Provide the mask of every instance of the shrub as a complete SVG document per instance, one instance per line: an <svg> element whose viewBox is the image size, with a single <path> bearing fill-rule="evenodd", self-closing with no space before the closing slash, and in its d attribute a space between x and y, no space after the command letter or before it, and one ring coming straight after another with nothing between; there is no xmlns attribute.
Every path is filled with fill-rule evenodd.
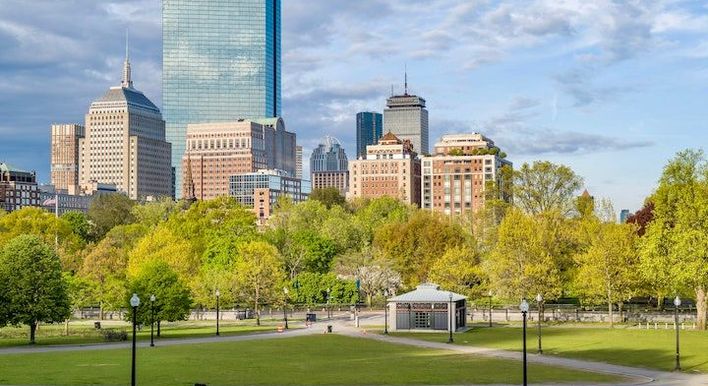
<svg viewBox="0 0 708 386"><path fill-rule="evenodd" d="M105 341L110 342L112 342L127 341L128 337L126 331L123 330L107 329L101 332Z"/></svg>

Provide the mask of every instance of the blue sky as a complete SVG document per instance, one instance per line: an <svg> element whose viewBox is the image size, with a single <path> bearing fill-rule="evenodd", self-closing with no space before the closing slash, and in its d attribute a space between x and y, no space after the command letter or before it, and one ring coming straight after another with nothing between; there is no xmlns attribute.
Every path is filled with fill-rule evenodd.
<svg viewBox="0 0 708 386"><path fill-rule="evenodd" d="M544 0L532 1L394 0L283 0L283 107L287 128L296 132L307 157L323 135L334 135L344 144L350 157L355 153L355 112L366 110L382 111L392 86L401 92L404 66L408 68L410 89L427 99L433 144L442 133L478 131L494 139L516 165L542 158L569 165L584 178L587 187L595 196L610 198L617 208L637 209L654 188L664 163L676 152L687 147L707 148L708 142L708 113L706 93L708 82L708 4L703 1L626 1ZM52 122L82 122L90 102L119 81L126 27L130 29L134 84L160 106L161 58L160 0L97 1L93 0L0 0L0 159L38 172L40 181L49 181L49 127Z"/></svg>

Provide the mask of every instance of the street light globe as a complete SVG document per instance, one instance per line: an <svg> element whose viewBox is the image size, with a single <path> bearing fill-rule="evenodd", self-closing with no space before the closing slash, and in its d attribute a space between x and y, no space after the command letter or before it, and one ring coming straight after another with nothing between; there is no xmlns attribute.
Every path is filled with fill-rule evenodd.
<svg viewBox="0 0 708 386"><path fill-rule="evenodd" d="M134 293L131 298L130 301L131 306L134 307L138 307L140 303L140 300L136 293Z"/></svg>
<svg viewBox="0 0 708 386"><path fill-rule="evenodd" d="M539 304L540 303L543 301L543 296L539 293L538 295L537 293L536 300Z"/></svg>
<svg viewBox="0 0 708 386"><path fill-rule="evenodd" d="M522 313L523 312L528 312L529 308L529 305L526 299L522 299L522 300L519 307Z"/></svg>
<svg viewBox="0 0 708 386"><path fill-rule="evenodd" d="M218 289L215 291L215 295L216 297L220 297L220 291Z"/></svg>
<svg viewBox="0 0 708 386"><path fill-rule="evenodd" d="M680 300L679 296L676 296L673 303L674 303L675 306L678 307L681 305L681 298Z"/></svg>
<svg viewBox="0 0 708 386"><path fill-rule="evenodd" d="M153 293L150 297L150 301L153 302L156 300L156 297Z"/></svg>

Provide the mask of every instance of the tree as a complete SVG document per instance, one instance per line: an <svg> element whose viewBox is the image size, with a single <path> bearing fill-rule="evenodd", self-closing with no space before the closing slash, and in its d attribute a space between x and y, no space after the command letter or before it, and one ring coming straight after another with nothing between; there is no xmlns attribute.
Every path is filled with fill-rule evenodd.
<svg viewBox="0 0 708 386"><path fill-rule="evenodd" d="M162 261L153 261L145 265L141 269L130 281L129 289L126 293L124 304L128 305L133 293L137 294L141 300L136 316L137 323L148 325L153 321L152 317L150 296L155 295L156 299L154 303L154 321L157 325L157 336L160 336L161 321L167 321L172 322L187 319L190 314L192 302L189 288L174 270L166 263ZM126 320L132 320L132 307L128 307L129 311L126 316Z"/></svg>
<svg viewBox="0 0 708 386"><path fill-rule="evenodd" d="M329 304L350 304L354 303L358 300L358 296L355 282L351 280L343 280L330 273L326 274L305 272L298 275L295 279L290 282L290 298L297 303L312 306L329 302ZM329 300L327 297L329 289Z"/></svg>
<svg viewBox="0 0 708 386"><path fill-rule="evenodd" d="M583 182L582 178L576 175L569 167L552 163L548 161L536 161L531 165L524 163L519 170L514 171L514 201L517 206L527 213L532 214L538 214L549 211L557 211L566 216L572 212L577 191L581 188Z"/></svg>
<svg viewBox="0 0 708 386"><path fill-rule="evenodd" d="M358 281L360 286L360 291L365 295L367 304L371 306L374 296L384 293L384 292L393 293L401 286L401 275L392 268L392 261L375 257L370 247L366 248L361 251L353 251L337 258L335 265L334 271L338 276L355 282Z"/></svg>
<svg viewBox="0 0 708 386"><path fill-rule="evenodd" d="M275 301L282 297L282 290L285 279L285 275L277 249L268 243L261 241L251 241L241 246L239 257L234 267L234 292L239 294L241 298L253 304L258 326L260 324L260 304Z"/></svg>
<svg viewBox="0 0 708 386"><path fill-rule="evenodd" d="M653 220L653 214L654 206L653 202L647 200L642 208L627 218L626 222L636 224L638 228L636 228L638 236L642 236L645 234L647 225Z"/></svg>
<svg viewBox="0 0 708 386"><path fill-rule="evenodd" d="M156 201L133 206L131 210L132 215L136 221L148 227L152 227L156 226L160 223L167 220L172 213L177 209L177 203L167 196Z"/></svg>
<svg viewBox="0 0 708 386"><path fill-rule="evenodd" d="M5 298L1 308L6 310L0 313L0 326L9 324L14 325L24 324L30 326L30 344L35 344L35 333L39 322L53 323L63 321L70 316L70 307L66 284L62 277L61 263L59 258L50 246L43 242L39 237L30 235L23 235L10 240L0 252L0 281Z"/></svg>
<svg viewBox="0 0 708 386"><path fill-rule="evenodd" d="M73 313L93 304L95 291L95 283L83 277L65 272L63 275L65 281L67 285L67 291L69 298L70 309ZM65 322L65 334L69 336L69 324L70 318L67 318Z"/></svg>
<svg viewBox="0 0 708 386"><path fill-rule="evenodd" d="M634 296L640 287L640 281L638 269L639 261L636 251L636 234L633 226L624 224L593 222L589 233L591 238L590 246L586 251L575 256L575 260L578 266L575 283L576 287L584 298L592 301L597 300L604 300L608 307L610 326L614 324L613 309L613 304L620 304Z"/></svg>
<svg viewBox="0 0 708 386"><path fill-rule="evenodd" d="M326 188L313 189L308 199L319 201L328 209L336 205L337 206L344 207L346 203L345 197L341 195L339 189L332 187L324 187Z"/></svg>
<svg viewBox="0 0 708 386"><path fill-rule="evenodd" d="M128 265L128 275L135 276L147 264L154 261L161 261L166 263L174 270L178 273L180 277L186 281L195 276L201 264L200 257L193 248L191 243L183 237L179 236L167 227L159 226L149 233L138 242L129 254Z"/></svg>
<svg viewBox="0 0 708 386"><path fill-rule="evenodd" d="M565 237L559 228L560 224L554 218L532 217L516 209L511 209L506 215L499 228L498 242L485 262L486 268L489 275L491 284L497 294L514 300L533 297L540 293L548 300L557 298L561 295L565 282L563 273L565 264Z"/></svg>
<svg viewBox="0 0 708 386"><path fill-rule="evenodd" d="M61 218L66 221L69 225L73 233L81 239L84 243L88 243L90 240L91 227L87 216L83 212L75 211L69 211L62 214Z"/></svg>
<svg viewBox="0 0 708 386"><path fill-rule="evenodd" d="M678 153L666 166L660 179L658 188L650 200L654 203L653 219L646 228L646 232L642 240L642 272L649 282L663 291L665 296L693 291L696 299L697 324L699 329L706 329L706 309L708 285L708 163L703 152L694 150L686 150Z"/></svg>
<svg viewBox="0 0 708 386"><path fill-rule="evenodd" d="M99 240L111 230L115 226L133 223L135 219L131 211L135 203L123 194L98 194L92 201L89 207L88 216L93 226L93 232L92 236L93 240Z"/></svg>
<svg viewBox="0 0 708 386"><path fill-rule="evenodd" d="M464 248L452 248L447 250L441 257L436 260L431 269L429 280L448 290L465 295L472 299L481 297L485 282L485 275L482 269L479 256L470 248L462 247Z"/></svg>

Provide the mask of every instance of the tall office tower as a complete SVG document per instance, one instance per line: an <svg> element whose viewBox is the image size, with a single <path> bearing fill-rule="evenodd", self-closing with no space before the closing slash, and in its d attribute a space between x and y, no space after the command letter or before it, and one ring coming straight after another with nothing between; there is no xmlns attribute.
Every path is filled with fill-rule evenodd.
<svg viewBox="0 0 708 386"><path fill-rule="evenodd" d="M403 95L394 95L387 99L387 107L384 111L384 131L393 133L402 141L409 140L413 146L413 150L421 155L429 154L429 141L428 112L426 108L426 101L421 97L408 94L407 73L406 75L405 90Z"/></svg>
<svg viewBox="0 0 708 386"><path fill-rule="evenodd" d="M79 157L80 153L79 144L79 140L84 137L85 131L83 126L78 124L52 124L51 129L51 182L55 190L64 191L71 195L77 195L79 191Z"/></svg>
<svg viewBox="0 0 708 386"><path fill-rule="evenodd" d="M181 193L183 173L181 160L184 155L187 124L196 123L226 122L241 119L273 118L281 115L281 0L162 0L163 66L163 110L166 123L167 138L173 145L172 165L176 168L176 190Z"/></svg>
<svg viewBox="0 0 708 386"><path fill-rule="evenodd" d="M421 200L423 208L447 214L456 214L471 213L481 208L486 200L489 188L496 187L498 192L504 192L510 181L503 176L502 168L506 166L511 168L512 164L504 158L504 154L497 148L492 140L478 133L444 135L435 146L434 155L422 157L422 183ZM500 196L501 199L510 200L509 196Z"/></svg>
<svg viewBox="0 0 708 386"><path fill-rule="evenodd" d="M188 125L186 142L187 150L182 159L183 181L182 196L186 198L211 199L229 194L229 178L234 175L254 172L264 169L276 169L290 176L294 176L295 150L295 135L284 130L281 118L276 118L277 122L271 124L267 119L259 122L242 120L231 122L192 124ZM276 154L283 154L288 157L276 157Z"/></svg>
<svg viewBox="0 0 708 386"><path fill-rule="evenodd" d="M356 115L357 154L357 158L366 156L366 146L376 144L382 135L383 125L383 118L382 114L373 112L361 112Z"/></svg>
<svg viewBox="0 0 708 386"><path fill-rule="evenodd" d="M303 171L303 150L302 146L298 145L297 147L296 145L296 162L295 177L299 179L302 179Z"/></svg>
<svg viewBox="0 0 708 386"><path fill-rule="evenodd" d="M324 140L313 152L310 158L310 162L311 180L313 189L320 189L330 187L338 189L341 194L345 195L348 190L348 160L344 149L339 142L334 137L326 136Z"/></svg>
<svg viewBox="0 0 708 386"><path fill-rule="evenodd" d="M126 48L126 55L121 86L111 87L103 96L92 103L85 118L85 138L79 140L80 154L80 182L82 189L96 182L100 183L115 184L118 190L125 193L133 200L159 196L172 196L171 144L165 141L165 123L158 108L141 92L135 89L131 77L131 70Z"/></svg>
<svg viewBox="0 0 708 386"><path fill-rule="evenodd" d="M349 198L374 198L384 196L398 198L407 203L420 206L421 164L409 140L402 141L393 134L389 132L380 139L377 145L368 145L366 158L357 159L349 162Z"/></svg>
<svg viewBox="0 0 708 386"><path fill-rule="evenodd" d="M620 223L626 223L628 218L632 215L628 209L622 209L620 212Z"/></svg>

